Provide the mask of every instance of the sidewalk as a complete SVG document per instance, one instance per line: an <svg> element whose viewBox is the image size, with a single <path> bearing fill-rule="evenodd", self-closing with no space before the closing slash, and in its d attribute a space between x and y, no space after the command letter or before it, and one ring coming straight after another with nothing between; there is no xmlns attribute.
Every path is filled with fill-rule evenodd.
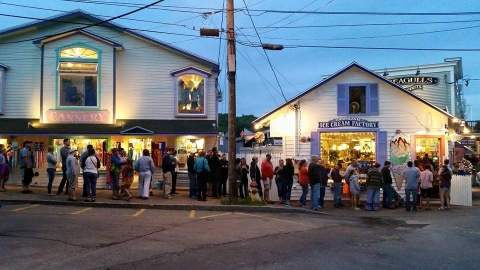
<svg viewBox="0 0 480 270"><path fill-rule="evenodd" d="M97 190L97 201L93 203L80 200L73 202L68 201L66 195L52 196L47 196L45 188L31 188L33 194L22 194L19 186L11 185L7 187L7 192L0 192L0 201L7 203L23 203L55 205L82 206L112 208L124 208L176 210L229 211L256 212L287 213L296 213L317 214L342 217L366 217L389 218L398 218L409 216L410 213L405 212L404 208L392 209L381 209L380 211L372 212L361 210L354 210L349 207L338 208L334 208L332 201L326 201L325 208L320 211L313 211L300 207L298 202L292 202L292 206L288 207L278 204L270 204L263 206L239 205L223 205L220 199L216 199L209 197L206 202L189 199L187 191L181 191L171 199L167 199L160 196L159 191L155 190L153 195L147 200L133 198L128 202L124 200L111 200L111 190ZM440 211L437 210L439 204L433 203L431 210L419 210L416 215L424 215L428 216ZM480 206L480 188L474 188L473 193L474 199L473 208ZM454 206L454 209L468 209L470 207ZM132 194L136 195L137 190L132 190ZM350 205L347 200L346 205Z"/></svg>

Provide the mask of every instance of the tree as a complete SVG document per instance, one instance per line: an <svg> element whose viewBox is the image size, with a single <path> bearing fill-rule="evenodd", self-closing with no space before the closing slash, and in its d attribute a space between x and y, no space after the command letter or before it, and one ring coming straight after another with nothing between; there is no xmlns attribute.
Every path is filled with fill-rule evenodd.
<svg viewBox="0 0 480 270"><path fill-rule="evenodd" d="M251 122L255 120L257 117L253 115L243 115L236 118L236 136L240 136L241 130L246 129L253 130ZM220 112L218 120L219 118L218 124L219 132L224 132L226 135L228 128L228 115Z"/></svg>

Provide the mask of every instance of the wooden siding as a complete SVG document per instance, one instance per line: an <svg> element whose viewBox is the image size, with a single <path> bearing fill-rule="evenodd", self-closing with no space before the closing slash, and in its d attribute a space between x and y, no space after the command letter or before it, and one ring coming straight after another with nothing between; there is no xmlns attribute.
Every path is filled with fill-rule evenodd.
<svg viewBox="0 0 480 270"><path fill-rule="evenodd" d="M421 134L444 135L444 127L448 120L447 116L395 88L356 68L353 68L341 74L336 78L301 98L299 101L300 109L299 132L301 137L310 137L310 132L317 130L319 121L328 121L337 117L337 84L342 83L377 83L379 87L379 116L360 116L361 118L372 121L378 121L380 130L387 132L387 138L390 140L398 129L409 136L413 136L417 134ZM288 157L295 157L294 146L295 142L292 141L295 131L294 126L294 112L288 108L284 108L267 117L270 121L270 133L272 137L284 137L284 155ZM296 156L305 158L310 156L310 143L300 143L299 151Z"/></svg>
<svg viewBox="0 0 480 270"><path fill-rule="evenodd" d="M88 31L123 44L124 50L117 52L117 114L116 119L175 119L175 113L175 84L169 72L189 66L193 66L206 71L211 72L209 68L195 61L168 48L163 48L148 41L105 27L91 27ZM0 44L0 63L10 66L6 76L5 105L3 118L40 118L40 69L41 49L29 41L17 43ZM58 23L39 28L33 27L13 35L0 39L1 43L33 38L63 32L76 27L76 25ZM51 65L55 61L52 54L53 44L64 44L63 39L46 45L50 51L46 52L45 70L44 77L51 76L45 86L44 91L48 104L44 104L44 111L52 108L52 80L54 83L53 71L55 67ZM217 74L213 74L206 82L207 104L207 115L206 119L213 120L217 118L216 81ZM111 55L113 48L103 48L102 73L102 92L105 88L105 94L110 95L112 83L105 81L112 78L112 64ZM102 107L111 108L112 99L101 96ZM78 22L90 22L83 19ZM95 45L99 42L91 40Z"/></svg>

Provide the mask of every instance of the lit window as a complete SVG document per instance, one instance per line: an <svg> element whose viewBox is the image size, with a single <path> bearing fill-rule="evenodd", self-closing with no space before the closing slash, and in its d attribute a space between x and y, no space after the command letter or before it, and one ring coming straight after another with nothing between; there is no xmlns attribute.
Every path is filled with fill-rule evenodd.
<svg viewBox="0 0 480 270"><path fill-rule="evenodd" d="M349 87L349 113L352 114L361 114L366 113L366 87L364 86L353 86Z"/></svg>
<svg viewBox="0 0 480 270"><path fill-rule="evenodd" d="M183 76L178 77L177 82L177 95L178 101L177 108L179 114L205 114L205 101L204 97L205 93L205 78L201 76L194 74L181 75Z"/></svg>
<svg viewBox="0 0 480 270"><path fill-rule="evenodd" d="M59 107L98 107L98 52L88 48L76 47L61 49L58 67L59 81Z"/></svg>
<svg viewBox="0 0 480 270"><path fill-rule="evenodd" d="M71 48L63 49L60 53L60 57L63 58L70 58L89 59L98 59L98 53L95 51L91 49L79 47L75 47Z"/></svg>

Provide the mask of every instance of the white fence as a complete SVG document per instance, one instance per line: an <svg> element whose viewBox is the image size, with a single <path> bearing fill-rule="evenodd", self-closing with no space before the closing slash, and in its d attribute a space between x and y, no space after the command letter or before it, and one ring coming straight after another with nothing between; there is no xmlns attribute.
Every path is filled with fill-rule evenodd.
<svg viewBox="0 0 480 270"><path fill-rule="evenodd" d="M472 206L472 188L471 175L454 175L452 179L451 186L451 204L454 205L468 206Z"/></svg>

